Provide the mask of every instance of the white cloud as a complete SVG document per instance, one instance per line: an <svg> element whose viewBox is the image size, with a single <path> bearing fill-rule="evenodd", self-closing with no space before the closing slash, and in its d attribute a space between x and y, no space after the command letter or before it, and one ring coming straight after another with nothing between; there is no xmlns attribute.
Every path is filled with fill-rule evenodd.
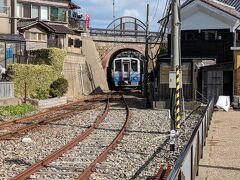
<svg viewBox="0 0 240 180"><path fill-rule="evenodd" d="M132 16L139 19L144 22L146 21L146 8L147 4L150 4L150 17L149 19L151 23L150 25L151 30L157 31L158 30L158 26L157 21L162 18L163 8L164 10L166 0L159 0L159 5L160 6L156 7L157 3L156 4L157 0L115 0L115 14L116 18L123 16ZM107 28L108 24L112 22L113 18L113 0L72 0L76 3L81 6L80 12L81 11L83 13L87 13L91 15L91 27ZM156 14L154 18L152 17ZM154 19L153 21L151 20Z"/></svg>
<svg viewBox="0 0 240 180"><path fill-rule="evenodd" d="M124 16L131 16L137 18L141 17L140 16L140 13L135 9L125 9L123 15Z"/></svg>

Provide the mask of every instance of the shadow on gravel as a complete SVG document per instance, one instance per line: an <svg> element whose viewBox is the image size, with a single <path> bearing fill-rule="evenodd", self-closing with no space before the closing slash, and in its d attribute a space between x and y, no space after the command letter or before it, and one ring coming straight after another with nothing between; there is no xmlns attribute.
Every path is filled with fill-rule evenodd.
<svg viewBox="0 0 240 180"><path fill-rule="evenodd" d="M143 133L154 134L159 135L157 134L168 135L171 133L169 131L163 132L149 131L144 131L130 130L126 130L127 133Z"/></svg>
<svg viewBox="0 0 240 180"><path fill-rule="evenodd" d="M31 166L32 164L25 161L26 160L18 159L8 159L10 160L6 160L4 161L8 164L12 164L23 165Z"/></svg>
<svg viewBox="0 0 240 180"><path fill-rule="evenodd" d="M145 163L140 167L130 180L134 180L137 179L137 178L141 173L153 160L163 149L164 151L163 147L168 143L169 138L167 138L162 145L157 148L157 149ZM148 180L153 179L155 178L153 177L147 177Z"/></svg>

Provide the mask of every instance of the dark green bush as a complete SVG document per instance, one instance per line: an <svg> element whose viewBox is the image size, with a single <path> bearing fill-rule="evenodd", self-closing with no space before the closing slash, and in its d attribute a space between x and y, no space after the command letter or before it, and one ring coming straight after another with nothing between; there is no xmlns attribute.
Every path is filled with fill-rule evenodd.
<svg viewBox="0 0 240 180"><path fill-rule="evenodd" d="M67 92L68 88L68 84L67 80L63 78L59 78L50 85L50 96L55 97L60 97L62 96Z"/></svg>

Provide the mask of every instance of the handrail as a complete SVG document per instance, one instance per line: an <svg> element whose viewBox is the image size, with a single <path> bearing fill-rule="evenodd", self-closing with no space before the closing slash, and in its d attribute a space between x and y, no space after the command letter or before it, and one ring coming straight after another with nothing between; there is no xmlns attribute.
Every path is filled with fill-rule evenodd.
<svg viewBox="0 0 240 180"><path fill-rule="evenodd" d="M180 155L176 162L175 163L167 179L168 180L175 180L178 176L178 175L181 170L181 168L186 157L186 156L191 149L193 142L193 141L196 136L200 126L203 121L205 116L210 112L210 114L212 114L214 105L214 98L212 98L210 102L208 104L204 112L205 113L201 116L201 120L198 123L191 136L189 141L184 150ZM208 117L210 117L209 115Z"/></svg>
<svg viewBox="0 0 240 180"><path fill-rule="evenodd" d="M202 98L202 99L206 100L206 105L208 103L208 99L206 97L205 98L203 94L196 90L195 91L195 100L197 100L197 94L199 94Z"/></svg>

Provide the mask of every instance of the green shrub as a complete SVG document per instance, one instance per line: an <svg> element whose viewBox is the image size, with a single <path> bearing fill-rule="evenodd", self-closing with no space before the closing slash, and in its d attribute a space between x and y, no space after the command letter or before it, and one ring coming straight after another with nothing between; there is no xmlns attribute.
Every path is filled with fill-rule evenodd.
<svg viewBox="0 0 240 180"><path fill-rule="evenodd" d="M55 76L55 73L52 67L48 65L37 65L15 64L11 64L8 68L9 74L11 77L15 85L15 96L18 97L24 97L25 93L25 83L26 81L27 89L27 96L30 97L36 97L41 96L43 99L42 92L48 92L50 86L53 81L57 79Z"/></svg>
<svg viewBox="0 0 240 180"><path fill-rule="evenodd" d="M50 89L50 96L55 97L60 97L62 96L67 92L68 88L68 84L67 80L63 78L60 78L58 79L51 84Z"/></svg>
<svg viewBox="0 0 240 180"><path fill-rule="evenodd" d="M49 95L49 89L47 89L37 88L36 91L36 96L33 96L33 98L42 99L40 100L47 99Z"/></svg>
<svg viewBox="0 0 240 180"><path fill-rule="evenodd" d="M30 112L32 112L36 110L34 106L27 104L21 104L23 105L9 106L4 106L0 107L0 116L10 117L11 116L22 116Z"/></svg>
<svg viewBox="0 0 240 180"><path fill-rule="evenodd" d="M45 64L52 66L52 67L54 70L57 78L60 77L63 70L63 65L64 59L66 55L65 51L63 49L55 48L46 48L48 49L44 49L34 50L30 51L30 54L36 57L36 59L40 59L45 61Z"/></svg>

